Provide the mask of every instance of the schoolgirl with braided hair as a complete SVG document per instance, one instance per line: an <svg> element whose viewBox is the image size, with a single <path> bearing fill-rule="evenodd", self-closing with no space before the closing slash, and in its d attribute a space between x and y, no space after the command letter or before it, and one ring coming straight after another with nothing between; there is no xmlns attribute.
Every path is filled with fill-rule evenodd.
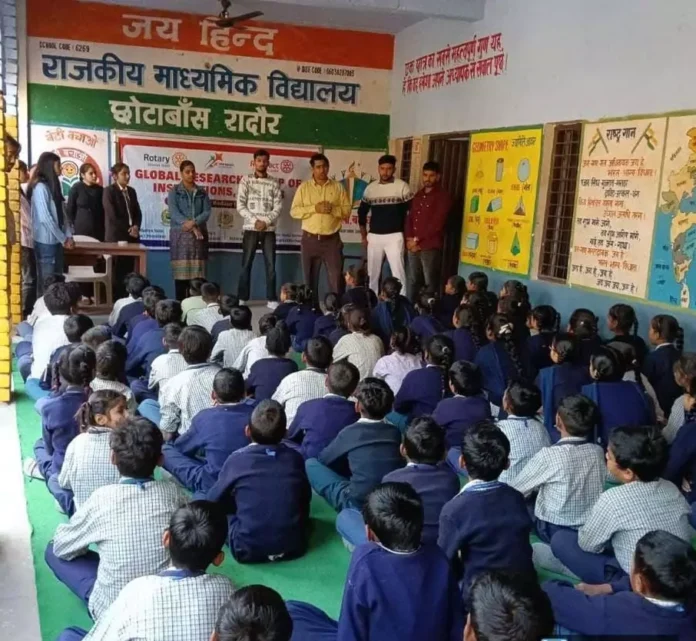
<svg viewBox="0 0 696 641"><path fill-rule="evenodd" d="M507 316L513 325L514 336L519 345L523 346L531 334L530 330L527 324L531 309L528 300L525 295L518 293L514 293L499 299L497 309L497 313Z"/></svg>
<svg viewBox="0 0 696 641"><path fill-rule="evenodd" d="M476 310L469 304L462 304L455 311L452 320L455 329L446 333L451 338L455 346L455 361L468 361L473 362L478 351L481 347L483 343L482 337L484 329L479 320Z"/></svg>
<svg viewBox="0 0 696 641"><path fill-rule="evenodd" d="M296 306L287 314L286 325L292 337L292 346L295 351L299 353L303 353L308 341L313 337L315 322L322 316L318 311L313 308L313 292L307 285L298 285L296 288L296 296L295 298Z"/></svg>
<svg viewBox="0 0 696 641"><path fill-rule="evenodd" d="M389 344L390 337L395 329L409 327L411 323L416 317L417 313L409 300L401 294L402 284L396 277L388 277L383 280L380 295L380 301L372 311L372 323L373 330L383 341L386 350Z"/></svg>
<svg viewBox="0 0 696 641"><path fill-rule="evenodd" d="M673 374L675 365L678 361L683 351L684 345L684 332L677 319L669 315L657 315L651 319L648 337L651 344L655 346L654 350L647 355L643 365L643 372L646 376L655 390L659 403L666 417L669 417L673 405L682 393L682 389L677 383Z"/></svg>
<svg viewBox="0 0 696 641"><path fill-rule="evenodd" d="M553 362L551 359L550 350L554 336L560 331L560 315L556 309L549 305L540 305L531 310L527 318L527 325L532 334L525 342L524 355L531 375L536 376L541 369L552 366Z"/></svg>
<svg viewBox="0 0 696 641"><path fill-rule="evenodd" d="M314 330L313 337L323 336L328 338L337 327L337 320L341 310L341 304L339 295L333 292L325 294L324 303L324 315L316 319L314 326Z"/></svg>
<svg viewBox="0 0 696 641"><path fill-rule="evenodd" d="M384 380L396 395L399 391L405 377L410 372L421 368L423 364L420 349L416 342L410 328L399 328L393 332L390 342L390 353L380 358L373 370L373 376Z"/></svg>
<svg viewBox="0 0 696 641"><path fill-rule="evenodd" d="M673 372L673 377L681 392L680 396L675 400L670 410L667 424L663 431L663 435L670 444L675 440L677 434L685 423L692 419L687 416L686 405L689 397L696 397L696 353L683 353L674 365Z"/></svg>
<svg viewBox="0 0 696 641"><path fill-rule="evenodd" d="M445 332L445 327L440 321L436 315L438 300L437 295L424 289L418 296L415 302L417 311L419 315L411 322L410 327L413 334L423 343L433 336L437 334Z"/></svg>
<svg viewBox="0 0 696 641"><path fill-rule="evenodd" d="M638 335L639 325L635 311L632 306L625 304L615 304L609 310L607 317L607 326L609 330L615 336L608 342L613 342L617 341L630 343L635 349L639 364L642 366L648 353L648 348L643 338Z"/></svg>
<svg viewBox="0 0 696 641"><path fill-rule="evenodd" d="M593 353L602 345L602 341L599 336L598 327L598 318L591 310L583 308L578 308L571 314L566 331L576 339L576 347L577 351L576 358L578 362L588 367Z"/></svg>

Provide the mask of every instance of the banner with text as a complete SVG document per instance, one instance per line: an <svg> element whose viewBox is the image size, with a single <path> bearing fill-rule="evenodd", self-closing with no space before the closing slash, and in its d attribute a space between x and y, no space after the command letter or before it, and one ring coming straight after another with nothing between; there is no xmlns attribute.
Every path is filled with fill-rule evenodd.
<svg viewBox="0 0 696 641"><path fill-rule="evenodd" d="M529 271L541 156L542 128L525 129L474 133L471 137L461 249L461 262L517 274L526 275Z"/></svg>

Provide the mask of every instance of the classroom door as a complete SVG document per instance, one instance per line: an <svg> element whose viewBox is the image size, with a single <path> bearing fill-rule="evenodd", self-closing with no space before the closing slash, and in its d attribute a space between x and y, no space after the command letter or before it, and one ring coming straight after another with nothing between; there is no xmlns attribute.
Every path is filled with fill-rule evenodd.
<svg viewBox="0 0 696 641"><path fill-rule="evenodd" d="M447 278L458 273L458 269L460 261L460 248L463 218L465 187L467 173L469 144L469 134L451 134L442 136L434 136L430 138L428 158L440 163L442 171L442 185L451 195L453 202L453 206L447 221L442 260L442 281L441 285L443 289Z"/></svg>

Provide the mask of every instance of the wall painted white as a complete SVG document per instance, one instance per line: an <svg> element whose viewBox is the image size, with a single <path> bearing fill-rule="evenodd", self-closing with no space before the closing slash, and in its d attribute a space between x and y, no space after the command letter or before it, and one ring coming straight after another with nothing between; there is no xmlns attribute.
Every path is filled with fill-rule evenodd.
<svg viewBox="0 0 696 641"><path fill-rule="evenodd" d="M582 119L589 119L696 108L696 88L693 83L692 65L696 57L696 2L692 0L644 1L628 0L487 0L484 20L471 24L432 19L415 25L398 34L396 40L392 103L391 135L397 137ZM425 54L481 36L501 32L508 61L506 75L478 79L461 84L404 96L401 91L405 63Z"/></svg>

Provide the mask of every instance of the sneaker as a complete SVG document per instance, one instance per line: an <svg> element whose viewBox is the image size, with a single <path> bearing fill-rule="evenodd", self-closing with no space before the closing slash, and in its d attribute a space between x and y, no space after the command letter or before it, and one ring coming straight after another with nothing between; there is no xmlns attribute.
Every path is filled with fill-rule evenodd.
<svg viewBox="0 0 696 641"><path fill-rule="evenodd" d="M275 311L279 305L280 304L276 301L268 301L267 306L267 308L271 310L271 311Z"/></svg>
<svg viewBox="0 0 696 641"><path fill-rule="evenodd" d="M32 458L26 458L23 464L23 471L26 476L36 479L41 480L45 480L39 468L38 464L36 460Z"/></svg>

